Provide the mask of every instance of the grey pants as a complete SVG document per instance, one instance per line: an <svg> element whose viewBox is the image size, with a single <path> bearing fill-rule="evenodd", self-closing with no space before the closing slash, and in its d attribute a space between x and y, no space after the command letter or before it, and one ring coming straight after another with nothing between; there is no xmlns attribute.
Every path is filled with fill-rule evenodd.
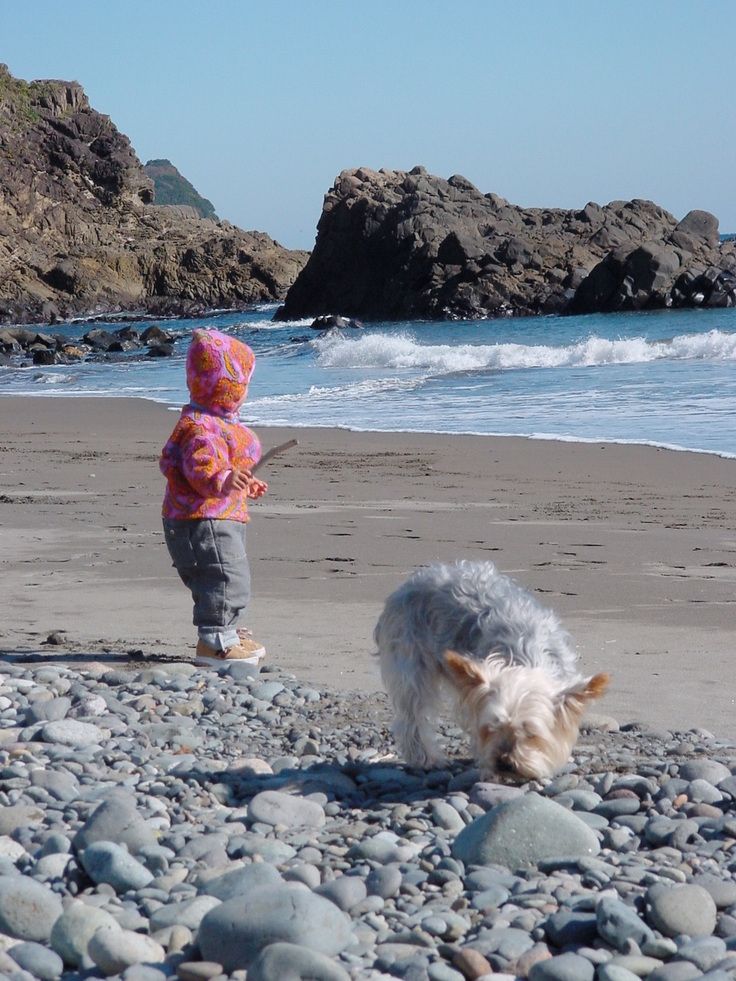
<svg viewBox="0 0 736 981"><path fill-rule="evenodd" d="M197 626L199 636L206 644L216 649L226 649L238 643L236 624L247 606L250 595L250 574L246 551L246 523L220 519L163 519L165 540L175 569L191 593L194 602L193 623Z"/></svg>

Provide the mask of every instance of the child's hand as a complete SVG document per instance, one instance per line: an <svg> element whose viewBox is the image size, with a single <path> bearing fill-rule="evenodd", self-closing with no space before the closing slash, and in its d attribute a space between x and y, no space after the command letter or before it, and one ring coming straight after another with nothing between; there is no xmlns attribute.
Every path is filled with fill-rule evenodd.
<svg viewBox="0 0 736 981"><path fill-rule="evenodd" d="M227 495L233 491L245 492L247 497L255 499L263 495L267 490L267 484L264 482L252 476L248 469L236 469L232 470L226 479L223 484L223 490Z"/></svg>
<svg viewBox="0 0 736 981"><path fill-rule="evenodd" d="M267 492L268 487L267 483L263 481L251 476L248 488L247 489L247 495L249 498L256 499L260 497Z"/></svg>

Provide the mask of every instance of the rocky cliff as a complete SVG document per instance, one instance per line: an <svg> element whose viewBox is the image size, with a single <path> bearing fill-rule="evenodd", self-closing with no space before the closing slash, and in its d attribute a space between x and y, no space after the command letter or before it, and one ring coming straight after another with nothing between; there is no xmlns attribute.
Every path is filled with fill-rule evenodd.
<svg viewBox="0 0 736 981"><path fill-rule="evenodd" d="M444 181L418 166L409 172L361 168L343 171L325 197L314 250L276 315L283 319L334 314L370 320L468 318L623 310L691 305L734 305L736 301L736 242L719 243L717 218L703 211L692 211L681 221L648 200L616 201L603 206L591 203L576 211L549 208L521 209L492 194L483 194L460 175Z"/></svg>
<svg viewBox="0 0 736 981"><path fill-rule="evenodd" d="M189 315L217 308L239 308L255 302L281 300L308 258L307 252L287 250L262 232L244 232L228 223L194 217L191 209L155 205L154 186L127 139L106 116L94 111L78 82L17 80L3 64L0 68L0 321L22 323L124 311L143 311L159 314Z"/></svg>

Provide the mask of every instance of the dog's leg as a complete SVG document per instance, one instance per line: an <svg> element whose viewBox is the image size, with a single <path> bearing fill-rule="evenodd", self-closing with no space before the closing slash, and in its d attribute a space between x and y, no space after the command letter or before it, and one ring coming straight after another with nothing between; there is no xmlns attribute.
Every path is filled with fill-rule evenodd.
<svg viewBox="0 0 736 981"><path fill-rule="evenodd" d="M421 659L396 655L390 646L388 649L379 649L383 681L390 698L394 714L394 721L391 731L401 755L410 765L426 768L444 764L444 758L436 743L435 724L440 706L439 673L434 667L422 666Z"/></svg>

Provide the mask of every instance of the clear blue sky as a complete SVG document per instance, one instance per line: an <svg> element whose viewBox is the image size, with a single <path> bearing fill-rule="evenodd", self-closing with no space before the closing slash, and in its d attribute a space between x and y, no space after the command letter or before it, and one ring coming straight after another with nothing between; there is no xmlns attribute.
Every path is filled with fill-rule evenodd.
<svg viewBox="0 0 736 981"><path fill-rule="evenodd" d="M583 207L587 202L648 197L680 218L693 207L714 212L724 232L736 232L736 74L734 70L735 0L310 0L0 0L0 57L16 77L78 79L95 109L107 114L130 139L141 160L168 157L225 218L243 228L265 231L288 247L312 248L324 195L341 169L360 166L409 169L418 164L443 177L461 173L483 192L494 192L521 206Z"/></svg>

